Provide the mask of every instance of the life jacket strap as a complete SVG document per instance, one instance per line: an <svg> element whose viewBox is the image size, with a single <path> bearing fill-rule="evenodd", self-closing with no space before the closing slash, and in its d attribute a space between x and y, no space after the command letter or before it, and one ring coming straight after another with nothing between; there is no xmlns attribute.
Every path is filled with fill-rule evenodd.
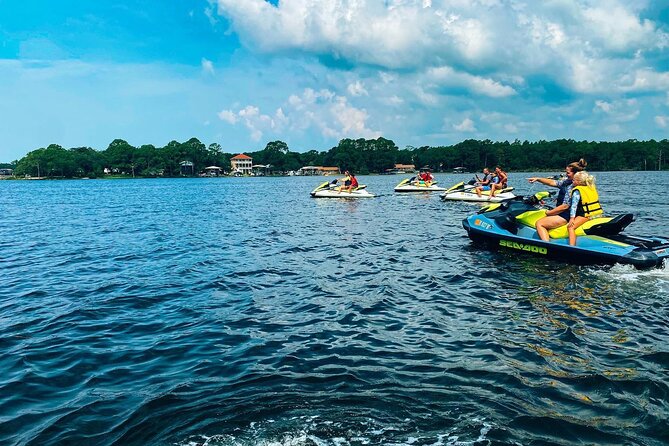
<svg viewBox="0 0 669 446"><path fill-rule="evenodd" d="M593 201L595 202L583 203L582 204L583 210L586 217L593 217L604 213L601 206L598 201Z"/></svg>

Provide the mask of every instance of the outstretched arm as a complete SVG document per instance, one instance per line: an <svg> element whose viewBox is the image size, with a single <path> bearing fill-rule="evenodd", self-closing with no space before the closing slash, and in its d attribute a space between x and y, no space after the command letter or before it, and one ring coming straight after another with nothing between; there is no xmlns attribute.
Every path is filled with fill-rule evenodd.
<svg viewBox="0 0 669 446"><path fill-rule="evenodd" d="M540 183L549 186L554 187L558 187L556 181L552 179L549 178L531 177L527 180L531 183L539 182Z"/></svg>

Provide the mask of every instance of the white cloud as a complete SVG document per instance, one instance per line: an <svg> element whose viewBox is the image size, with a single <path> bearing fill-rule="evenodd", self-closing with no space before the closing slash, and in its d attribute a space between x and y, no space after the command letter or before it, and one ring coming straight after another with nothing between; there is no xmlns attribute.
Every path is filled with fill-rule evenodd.
<svg viewBox="0 0 669 446"><path fill-rule="evenodd" d="M260 141L264 131L270 130L276 128L276 121L271 116L261 113L259 107L248 105L237 113L241 120L242 120L249 131L251 139L256 142ZM279 108L277 112L282 111Z"/></svg>
<svg viewBox="0 0 669 446"><path fill-rule="evenodd" d="M357 0L284 0L276 6L262 0L218 0L218 12L230 19L234 30L239 34L244 42L266 52L293 50L313 54L328 54L335 58L373 64L393 68L421 65L436 56L437 60L448 54L464 61L478 61L493 53L495 37L490 34L490 24L480 19L477 9L479 2L426 2L422 0L402 0L361 2ZM494 2L487 2L487 8L500 9Z"/></svg>
<svg viewBox="0 0 669 446"><path fill-rule="evenodd" d="M669 72L659 72L646 68L643 69L635 70L631 75L622 77L621 82L620 90L624 92L640 92L669 90Z"/></svg>
<svg viewBox="0 0 669 446"><path fill-rule="evenodd" d="M356 82L348 85L347 89L349 93L353 96L361 96L363 95L368 96L369 94L362 83L360 81L356 81Z"/></svg>
<svg viewBox="0 0 669 446"><path fill-rule="evenodd" d="M600 92L606 88L610 88L610 82L609 78L611 71L602 70L602 64L597 61L584 56L580 54L576 54L571 57L566 57L565 60L568 70L566 78L566 82L574 91L582 93L591 93Z"/></svg>
<svg viewBox="0 0 669 446"><path fill-rule="evenodd" d="M517 92L513 88L502 84L491 79L458 72L449 67L444 66L428 70L427 74L427 78L434 82L436 82L443 86L458 87L464 87L474 93L492 97L504 97L513 95Z"/></svg>
<svg viewBox="0 0 669 446"><path fill-rule="evenodd" d="M216 16L215 8L213 6L209 6L205 8L204 13L207 18L212 26L215 26L218 22L218 20Z"/></svg>
<svg viewBox="0 0 669 446"><path fill-rule="evenodd" d="M317 91L310 89L305 89L301 96L292 95L288 101L292 108L290 113L292 125L304 129L312 127L318 128L323 136L334 138L343 138L347 137L356 138L360 137L367 138L376 138L381 136L381 132L367 128L368 114L366 110L357 108L349 104L346 97L339 96L328 90Z"/></svg>
<svg viewBox="0 0 669 446"><path fill-rule="evenodd" d="M601 100L597 100L596 102L595 100L595 108L601 110L606 113L611 113L612 111L612 104L608 102Z"/></svg>
<svg viewBox="0 0 669 446"><path fill-rule="evenodd" d="M278 108L275 113L275 120L277 121L278 125L281 125L288 122L288 118L285 115L282 109L283 108Z"/></svg>
<svg viewBox="0 0 669 446"><path fill-rule="evenodd" d="M219 119L234 125L238 122L237 116L233 111L229 110L222 110L222 111L218 113L218 115Z"/></svg>
<svg viewBox="0 0 669 446"><path fill-rule="evenodd" d="M258 141L266 131L271 131L279 135L284 129L292 131L306 131L310 129L315 129L323 136L327 138L378 138L382 133L366 127L369 116L368 111L351 106L346 97L337 95L330 90L324 89L318 91L311 89L305 89L301 95L294 94L289 96L285 103L285 107L278 108L273 116L263 114L258 107L249 105L235 113L228 110L219 113L219 118L233 124L243 121L254 141Z"/></svg>
<svg viewBox="0 0 669 446"><path fill-rule="evenodd" d="M439 99L437 95L429 92L424 89L419 85L412 88L414 94L418 101L424 105L429 106L434 106L439 103Z"/></svg>
<svg viewBox="0 0 669 446"><path fill-rule="evenodd" d="M620 122L629 122L637 119L640 115L639 102L635 99L626 99L622 100L608 101L600 100L596 100L593 110L596 113L604 113L611 121Z"/></svg>
<svg viewBox="0 0 669 446"><path fill-rule="evenodd" d="M667 88L666 74L655 72L644 59L646 53L661 51L669 47L669 34L663 26L643 17L645 2L563 0L547 2L528 0L390 0L384 1L336 0L283 0L276 5L264 0L216 0L219 14L228 17L232 28L248 46L261 52L323 56L334 63L341 60L349 66L372 65L392 72L397 70L418 72L441 67L459 67L452 81L474 93L494 97L507 97L517 93L516 89L504 83L501 79L524 78L539 75L551 78L565 89L588 94L609 91L659 91ZM381 74L383 82L391 82L386 74Z"/></svg>
<svg viewBox="0 0 669 446"><path fill-rule="evenodd" d="M657 115L659 116L655 116L654 120L657 125L662 128L667 128L669 125L669 116L664 115Z"/></svg>
<svg viewBox="0 0 669 446"><path fill-rule="evenodd" d="M387 72L381 72L379 75L381 79L381 80L384 84L388 84L394 82L398 79L398 76Z"/></svg>
<svg viewBox="0 0 669 446"><path fill-rule="evenodd" d="M215 72L213 64L213 62L204 58L202 58L201 63L202 69L204 73L213 75Z"/></svg>
<svg viewBox="0 0 669 446"><path fill-rule="evenodd" d="M394 95L389 97L383 98L382 97L381 102L388 105L395 106L401 105L405 102L404 101L400 96Z"/></svg>
<svg viewBox="0 0 669 446"><path fill-rule="evenodd" d="M453 128L458 131L463 132L474 132L477 130L475 126L473 121L469 118L465 118L460 124L453 125Z"/></svg>
<svg viewBox="0 0 669 446"><path fill-rule="evenodd" d="M651 47L656 46L660 48L666 45L666 34L657 32L655 25L649 20L643 20L632 11L628 9L634 6L612 1L606 1L596 7L583 9L583 15L593 37L598 39L603 48L619 52L634 50L640 47Z"/></svg>
<svg viewBox="0 0 669 446"><path fill-rule="evenodd" d="M220 120L224 121L232 125L239 123L243 123L248 130L252 140L256 142L261 139L265 131L274 129L285 121L285 117L280 107L276 112L274 117L261 113L258 106L248 105L236 112L229 110L223 110L217 114Z"/></svg>

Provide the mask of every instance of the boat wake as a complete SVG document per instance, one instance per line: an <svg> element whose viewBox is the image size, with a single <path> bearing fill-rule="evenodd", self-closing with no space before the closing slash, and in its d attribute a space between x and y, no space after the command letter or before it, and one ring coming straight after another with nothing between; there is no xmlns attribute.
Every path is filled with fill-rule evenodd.
<svg viewBox="0 0 669 446"><path fill-rule="evenodd" d="M592 269L595 275L604 280L617 284L620 289L629 289L641 287L650 291L654 288L659 292L664 293L669 293L669 267L659 268L644 270L637 269L631 265L616 264L610 268L604 269Z"/></svg>
<svg viewBox="0 0 669 446"><path fill-rule="evenodd" d="M252 422L245 428L238 428L233 434L195 435L176 443L180 446L244 446L249 445L260 446L340 446L382 444L392 444L397 446L412 445L453 446L473 446L479 444L488 444L490 440L487 435L493 427L489 422L478 418L469 419L463 427L471 432L463 432L455 426L445 432L436 432L428 433L413 429L411 421L407 419L395 424L386 424L373 419L357 420L357 426L352 426L348 423L328 421L318 416L305 416L292 416L286 420L270 419L263 422Z"/></svg>

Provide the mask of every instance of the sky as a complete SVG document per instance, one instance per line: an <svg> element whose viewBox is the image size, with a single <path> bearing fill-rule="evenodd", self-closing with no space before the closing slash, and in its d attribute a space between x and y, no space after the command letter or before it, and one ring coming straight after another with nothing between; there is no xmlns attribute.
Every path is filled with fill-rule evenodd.
<svg viewBox="0 0 669 446"><path fill-rule="evenodd" d="M269 141L284 140L292 151L328 150L344 138L389 138L400 147L451 145L466 139L489 139L495 141L568 139L598 141L665 139L669 137L669 0L229 0L0 0L0 163L19 159L30 151L51 144L104 150L117 137L137 146L148 144L159 146L196 137L205 144L218 143L226 153L261 151Z"/></svg>

